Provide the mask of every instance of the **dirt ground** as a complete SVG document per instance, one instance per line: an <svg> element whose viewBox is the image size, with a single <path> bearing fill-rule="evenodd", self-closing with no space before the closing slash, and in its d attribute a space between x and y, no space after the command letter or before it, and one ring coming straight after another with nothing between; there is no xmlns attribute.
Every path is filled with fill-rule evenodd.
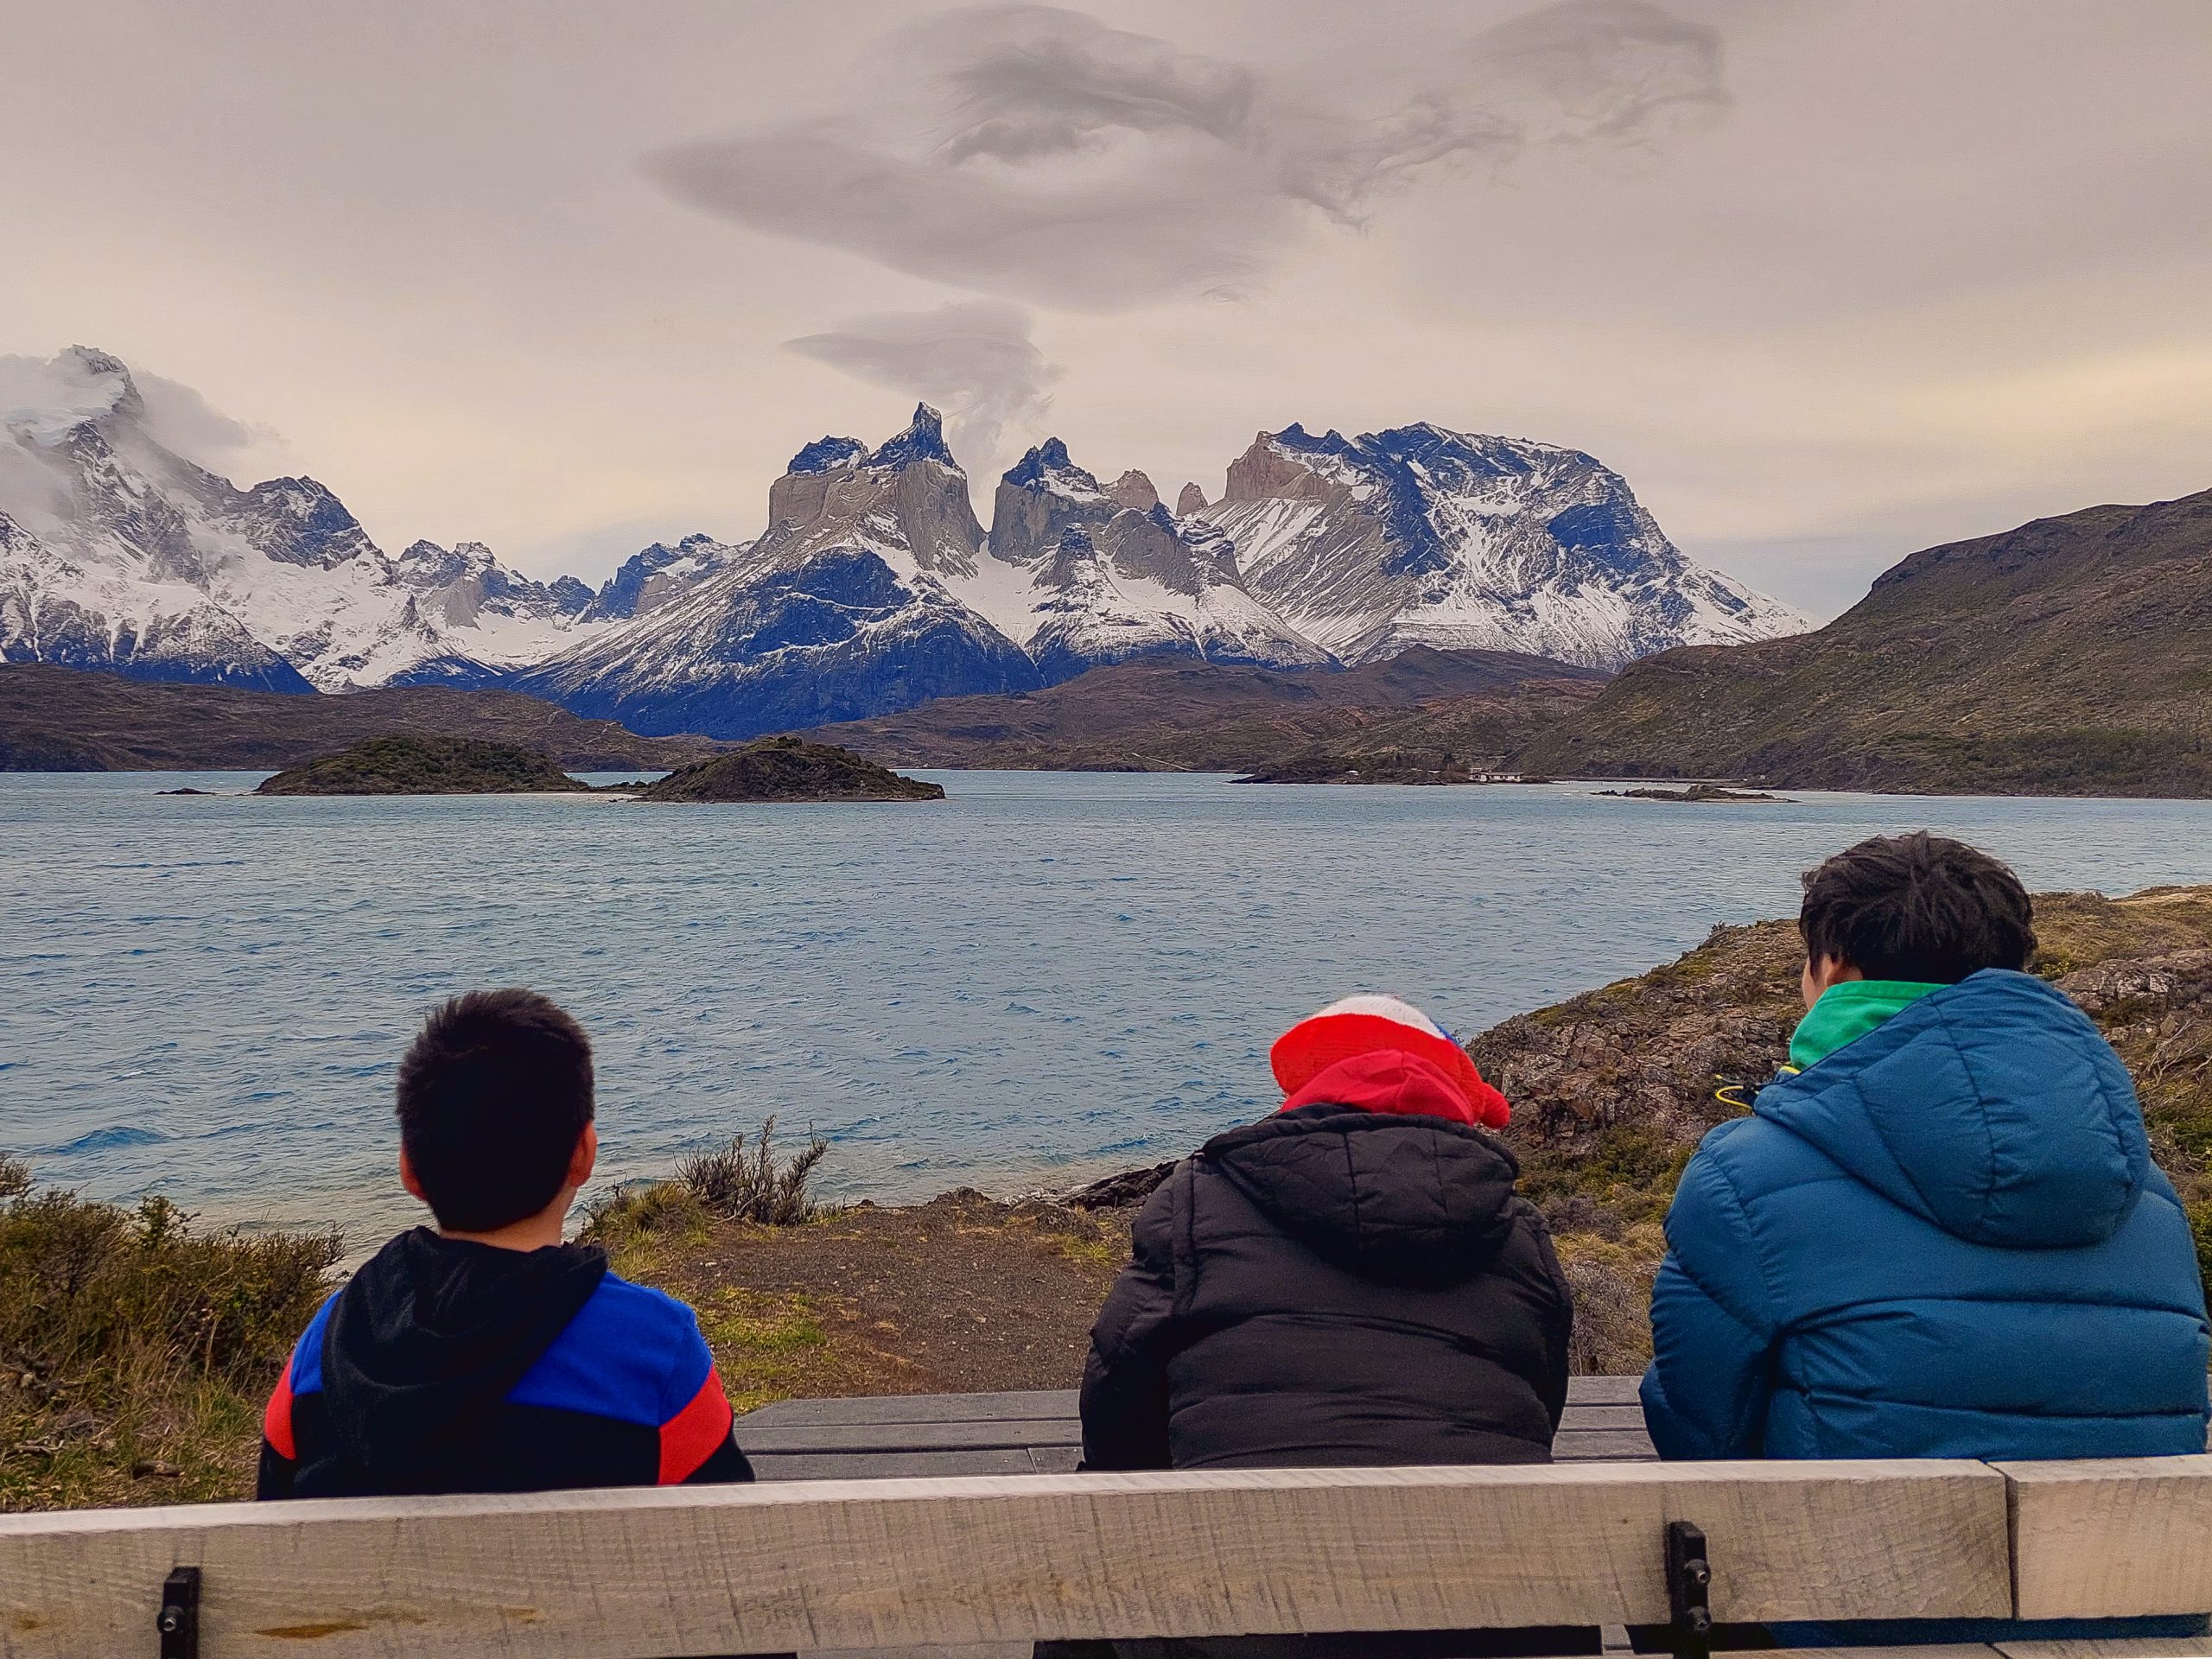
<svg viewBox="0 0 2212 1659"><path fill-rule="evenodd" d="M1132 1211L1082 1212L1041 1202L1003 1203L964 1191L914 1207L856 1206L796 1227L724 1223L621 1242L614 1251L617 1269L694 1305L735 1405L742 1411L781 1397L1071 1388L1079 1381L1091 1319L1126 1256Z"/></svg>

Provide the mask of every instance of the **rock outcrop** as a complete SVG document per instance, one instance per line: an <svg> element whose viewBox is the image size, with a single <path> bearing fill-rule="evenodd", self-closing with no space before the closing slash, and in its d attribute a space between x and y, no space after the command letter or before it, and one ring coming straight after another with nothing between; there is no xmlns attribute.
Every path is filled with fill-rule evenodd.
<svg viewBox="0 0 2212 1659"><path fill-rule="evenodd" d="M394 735L367 739L344 750L281 772L263 781L255 792L265 796L365 796L555 792L586 790L588 786L568 775L540 750L479 740Z"/></svg>
<svg viewBox="0 0 2212 1659"><path fill-rule="evenodd" d="M1143 474L1126 472L1109 489L1071 460L1063 442L1051 438L1023 456L999 482L982 577L957 590L1024 647L1047 683L1133 656L1164 654L1285 666L1319 665L1330 658L1244 591L1229 540L1205 521L1181 522L1167 512Z"/></svg>
<svg viewBox="0 0 2212 1659"><path fill-rule="evenodd" d="M677 771L639 791L635 798L653 803L788 803L934 800L945 798L942 785L902 776L842 748L785 736L765 738L722 755Z"/></svg>
<svg viewBox="0 0 2212 1659"><path fill-rule="evenodd" d="M770 490L770 528L749 545L715 550L690 583L616 632L512 677L512 687L650 734L695 730L728 739L897 710L943 696L1021 690L1039 683L1031 659L947 585L975 575L982 533L969 503L967 480L944 445L938 412L922 405L907 429L873 451L851 438L827 437L804 448Z"/></svg>

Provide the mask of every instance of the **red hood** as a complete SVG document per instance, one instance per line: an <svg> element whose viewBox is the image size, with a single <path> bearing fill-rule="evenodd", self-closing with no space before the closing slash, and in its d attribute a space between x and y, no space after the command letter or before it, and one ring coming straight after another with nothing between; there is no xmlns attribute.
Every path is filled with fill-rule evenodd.
<svg viewBox="0 0 2212 1659"><path fill-rule="evenodd" d="M1384 1114L1427 1115L1475 1127L1501 1128L1509 1119L1509 1107L1503 1096L1468 1068L1471 1088L1424 1057L1400 1050L1378 1049L1349 1058L1325 1068L1284 1102L1281 1111L1323 1103Z"/></svg>

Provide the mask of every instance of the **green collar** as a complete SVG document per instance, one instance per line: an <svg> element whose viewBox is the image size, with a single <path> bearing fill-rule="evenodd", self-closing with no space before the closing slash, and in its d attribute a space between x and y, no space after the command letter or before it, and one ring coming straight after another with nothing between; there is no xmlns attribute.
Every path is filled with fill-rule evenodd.
<svg viewBox="0 0 2212 1659"><path fill-rule="evenodd" d="M1840 982L1826 989L1794 1031L1789 1049L1790 1064L1800 1071L1811 1066L1839 1049L1875 1029L1910 1004L1944 986L1937 983L1891 981L1862 980Z"/></svg>

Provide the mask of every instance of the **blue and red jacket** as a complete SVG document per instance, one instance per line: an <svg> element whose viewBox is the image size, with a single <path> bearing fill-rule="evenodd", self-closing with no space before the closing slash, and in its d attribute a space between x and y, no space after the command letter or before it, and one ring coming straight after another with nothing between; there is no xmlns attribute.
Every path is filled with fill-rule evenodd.
<svg viewBox="0 0 2212 1659"><path fill-rule="evenodd" d="M572 1244L524 1253L448 1239L421 1228L393 1240L320 1308L297 1344L266 1409L258 1496L264 1498L543 1490L752 1479L752 1470L732 1436L732 1410L692 1312L672 1298L614 1276L598 1249Z"/></svg>

